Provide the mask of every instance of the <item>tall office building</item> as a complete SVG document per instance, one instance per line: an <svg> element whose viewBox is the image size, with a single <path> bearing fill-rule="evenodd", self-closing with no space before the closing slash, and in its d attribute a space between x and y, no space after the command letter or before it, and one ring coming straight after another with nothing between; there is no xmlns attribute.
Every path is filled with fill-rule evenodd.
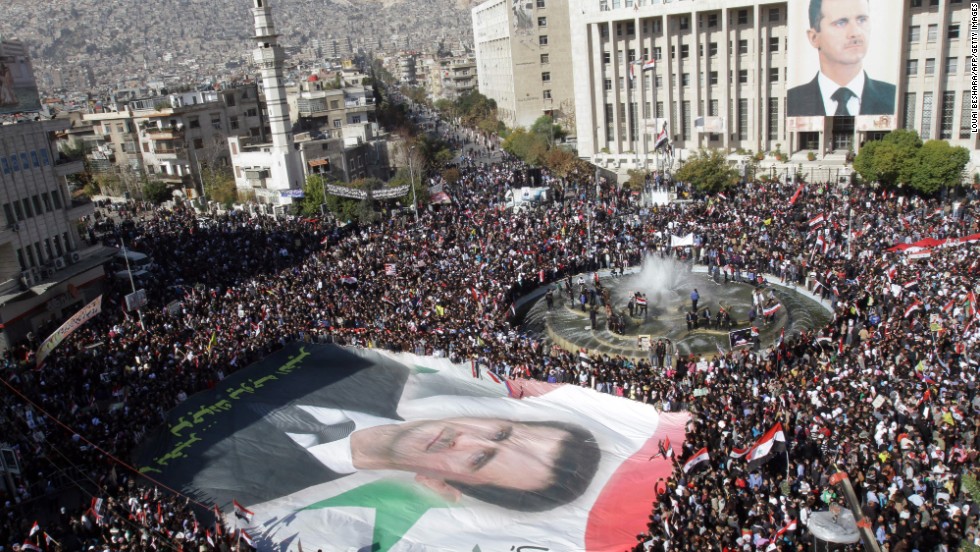
<svg viewBox="0 0 980 552"><path fill-rule="evenodd" d="M809 152L837 159L895 128L915 129L925 139L943 139L968 148L977 164L978 136L970 133L970 4L962 0L869 0L866 27L848 27L849 40L862 45L862 70L852 79L842 108L829 87L831 70L820 63L827 56L829 28L811 29L809 0L771 2L760 0L569 0L571 49L579 154L621 172L638 165L650 168L658 135L663 129L680 155L701 148L719 148L729 151L783 151L803 160ZM535 79L536 69L525 67L511 77L515 81ZM824 55L819 54L811 38L824 37ZM828 1L822 10L833 9ZM821 12L823 19L835 15Z"/></svg>
<svg viewBox="0 0 980 552"><path fill-rule="evenodd" d="M490 0L471 9L473 25L478 86L482 94L496 101L499 119L509 127L529 127L544 114L551 114L557 122L574 133L575 109L573 98L571 44L569 21L570 0Z"/></svg>

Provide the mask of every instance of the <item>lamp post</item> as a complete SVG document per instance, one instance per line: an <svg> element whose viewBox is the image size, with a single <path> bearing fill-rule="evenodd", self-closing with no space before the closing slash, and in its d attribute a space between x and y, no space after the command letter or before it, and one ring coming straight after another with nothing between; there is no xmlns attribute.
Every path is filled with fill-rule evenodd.
<svg viewBox="0 0 980 552"><path fill-rule="evenodd" d="M414 181L414 173L412 161L413 155L412 155L415 149L414 145L408 148L408 158L410 174L410 186L412 191L413 201L413 208L414 216L416 223L418 220L418 215L417 198Z"/></svg>

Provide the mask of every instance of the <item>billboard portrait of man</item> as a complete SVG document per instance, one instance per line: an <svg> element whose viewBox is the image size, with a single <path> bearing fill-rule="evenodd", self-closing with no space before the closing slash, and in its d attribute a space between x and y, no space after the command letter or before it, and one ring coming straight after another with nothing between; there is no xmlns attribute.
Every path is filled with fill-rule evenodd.
<svg viewBox="0 0 980 552"><path fill-rule="evenodd" d="M892 83L871 78L866 68L874 67L876 71L892 74L889 64L882 59L880 52L872 61L868 53L873 46L885 53L890 38L897 46L901 35L897 29L889 36L887 28L880 29L876 24L879 20L891 20L890 7L874 2L881 10L873 10L871 0L799 0L800 4L806 3L806 42L816 54L818 67L814 74L812 64L802 62L796 65L807 67L796 70L796 79L791 75L790 83L802 83L788 90L787 116L835 116L890 115L895 113L896 86ZM812 59L812 55L804 51L790 59ZM881 59L882 64L873 62Z"/></svg>

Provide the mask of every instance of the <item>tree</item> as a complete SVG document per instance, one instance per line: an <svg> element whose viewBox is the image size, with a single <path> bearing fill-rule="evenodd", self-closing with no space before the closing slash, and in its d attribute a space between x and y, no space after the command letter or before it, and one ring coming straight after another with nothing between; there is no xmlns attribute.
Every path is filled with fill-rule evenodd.
<svg viewBox="0 0 980 552"><path fill-rule="evenodd" d="M855 170L866 181L878 181L885 185L893 185L907 177L903 172L907 170L905 166L907 160L912 159L922 143L915 131L903 130L896 130L888 134L880 141L873 141L865 144L855 158L853 164Z"/></svg>
<svg viewBox="0 0 980 552"><path fill-rule="evenodd" d="M586 174L590 172L589 165L572 152L562 148L553 148L548 150L544 157L544 164L552 174L563 178L577 172Z"/></svg>
<svg viewBox="0 0 980 552"><path fill-rule="evenodd" d="M238 200L237 189L234 177L229 167L211 167L205 169L202 174L202 179L204 182L204 194L208 199L229 207Z"/></svg>
<svg viewBox="0 0 980 552"><path fill-rule="evenodd" d="M629 179L625 186L631 190L642 190L645 183L646 172L642 170L630 169L628 172Z"/></svg>
<svg viewBox="0 0 980 552"><path fill-rule="evenodd" d="M739 173L728 162L725 155L718 150L706 150L702 149L686 161L675 174L675 179L692 184L697 189L706 193L715 193L723 190L737 183L739 179Z"/></svg>
<svg viewBox="0 0 980 552"><path fill-rule="evenodd" d="M511 132L504 141L502 145L503 149L521 159L525 162L531 165L539 165L544 161L549 150L548 143L548 138L539 134L526 131L523 127L519 127Z"/></svg>
<svg viewBox="0 0 980 552"><path fill-rule="evenodd" d="M961 493L968 495L974 503L980 502L980 484L975 474L968 473L963 475L961 479ZM965 539L961 541L961 551L966 552L980 552L980 547L978 547L968 540ZM975 531L978 527L967 527L967 531L971 529ZM967 516L968 521L974 519L973 516Z"/></svg>
<svg viewBox="0 0 980 552"><path fill-rule="evenodd" d="M163 203L172 199L173 191L166 183L158 180L151 180L143 186L143 192L144 198L154 204L158 205Z"/></svg>
<svg viewBox="0 0 980 552"><path fill-rule="evenodd" d="M556 141L564 138L566 134L563 128L554 122L553 118L549 115L543 115L534 122L531 127L531 132L547 139L551 145Z"/></svg>
<svg viewBox="0 0 980 552"><path fill-rule="evenodd" d="M321 213L321 205L325 203L325 193L326 181L322 175L312 174L307 176L304 186L304 196L299 202L299 208L301 215L308 217L316 216Z"/></svg>
<svg viewBox="0 0 980 552"><path fill-rule="evenodd" d="M909 185L920 193L930 195L939 191L943 188L955 186L961 182L964 168L969 161L969 151L963 147L952 147L947 141L939 140L929 140L919 148L914 158L908 163L905 173Z"/></svg>
<svg viewBox="0 0 980 552"><path fill-rule="evenodd" d="M454 184L459 181L461 176L460 171L456 168L447 168L442 171L442 177L445 182L449 184Z"/></svg>

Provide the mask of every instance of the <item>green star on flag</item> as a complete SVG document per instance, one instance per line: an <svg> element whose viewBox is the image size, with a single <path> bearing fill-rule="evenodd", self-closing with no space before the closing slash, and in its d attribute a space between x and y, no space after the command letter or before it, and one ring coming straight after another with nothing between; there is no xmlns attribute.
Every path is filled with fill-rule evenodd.
<svg viewBox="0 0 980 552"><path fill-rule="evenodd" d="M400 540L404 535L430 508L451 508L455 505L433 493L423 491L412 485L397 481L383 479L354 488L334 497L323 500L306 507L302 510L311 510L336 507L355 507L374 508L376 512L372 542L372 552L386 552Z"/></svg>

